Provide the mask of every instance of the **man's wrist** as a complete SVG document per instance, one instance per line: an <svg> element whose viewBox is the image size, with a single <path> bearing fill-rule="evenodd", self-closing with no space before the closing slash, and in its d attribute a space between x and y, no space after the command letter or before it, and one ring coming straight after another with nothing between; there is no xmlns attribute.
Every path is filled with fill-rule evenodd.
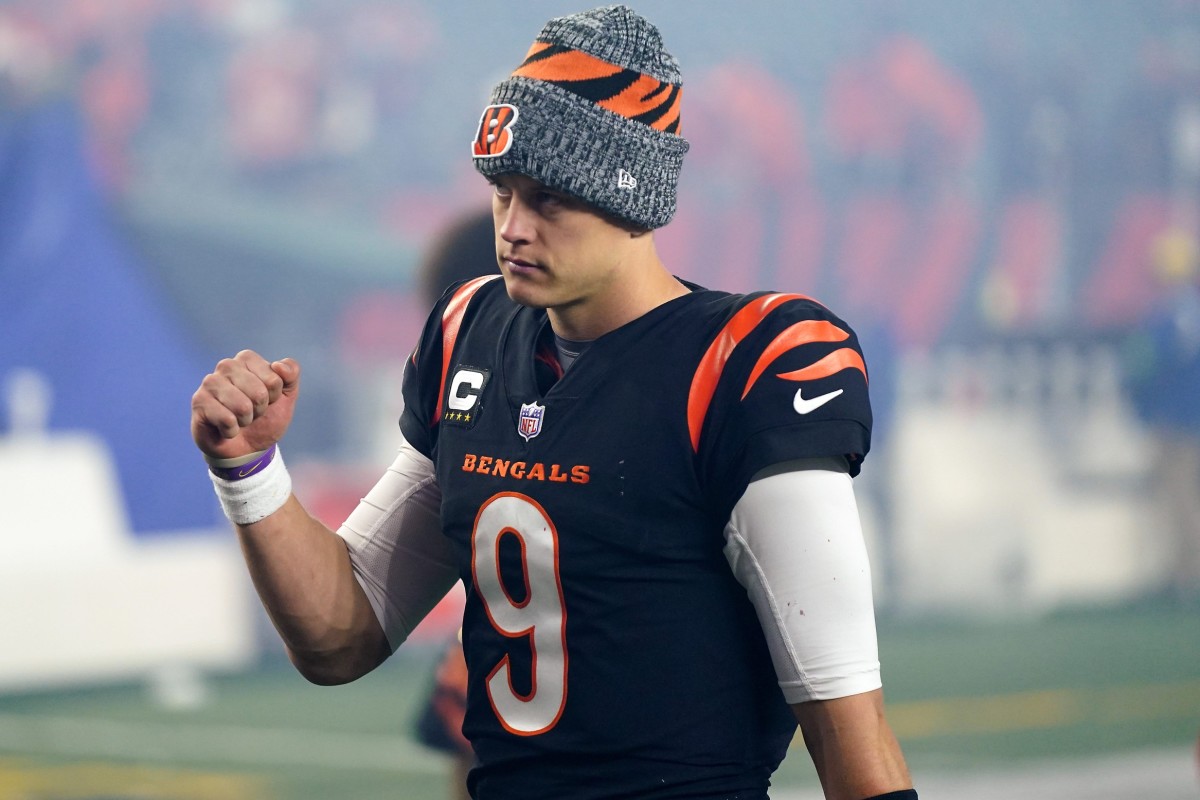
<svg viewBox="0 0 1200 800"><path fill-rule="evenodd" d="M918 795L914 788L890 792L865 798L862 800L918 800Z"/></svg>
<svg viewBox="0 0 1200 800"><path fill-rule="evenodd" d="M276 444L272 444L269 448L238 457L223 459L214 458L207 455L204 456L211 473L225 480L232 481L242 480L263 470L275 458L278 448Z"/></svg>
<svg viewBox="0 0 1200 800"><path fill-rule="evenodd" d="M268 448L240 456L225 458L220 458L208 455L207 453L201 453L208 465L225 468L240 466L254 460L258 457L267 452Z"/></svg>
<svg viewBox="0 0 1200 800"><path fill-rule="evenodd" d="M248 525L265 519L284 505L291 494L292 484L280 450L276 444L240 467L223 468L210 466L209 472L216 494L227 517L235 524ZM232 473L232 477L224 477L222 473Z"/></svg>

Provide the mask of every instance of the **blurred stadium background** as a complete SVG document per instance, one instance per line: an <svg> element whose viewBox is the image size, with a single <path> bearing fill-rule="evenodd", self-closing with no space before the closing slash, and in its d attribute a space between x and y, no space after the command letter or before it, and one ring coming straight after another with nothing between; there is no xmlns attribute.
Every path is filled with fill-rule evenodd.
<svg viewBox="0 0 1200 800"><path fill-rule="evenodd" d="M882 653L893 722L926 798L1193 798L1200 795L1195 750L1200 724L1200 581L1188 569L1172 514L1196 537L1200 484L1178 486L1200 453L1200 308L1195 293L1200 225L1200 4L1194 0L810 0L792 3L641 0L636 7L659 25L687 75L684 132L691 142L677 220L659 236L664 257L679 275L718 288L800 290L829 304L862 332L879 420L876 446L859 486L875 577ZM584 6L543 0L504 5L424 0L10 0L0 3L0 676L0 800L152 798L177 799L444 798L445 762L413 741L412 723L438 644L458 611L452 599L382 669L351 687L313 688L291 672L259 608L186 430L189 396L211 363L246 346L305 365L304 397L286 446L300 496L335 526L393 455L400 367L424 316L414 269L434 233L489 196L466 154L488 87L508 71L545 18ZM781 800L817 797L813 772L799 743L777 776ZM1156 337L1169 310L1193 360L1172 367ZM1172 405L1164 428L1145 397Z"/></svg>

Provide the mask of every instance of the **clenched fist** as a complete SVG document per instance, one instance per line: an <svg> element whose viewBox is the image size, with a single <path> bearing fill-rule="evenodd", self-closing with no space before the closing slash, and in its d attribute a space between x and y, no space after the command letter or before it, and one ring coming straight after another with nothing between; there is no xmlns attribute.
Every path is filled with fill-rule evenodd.
<svg viewBox="0 0 1200 800"><path fill-rule="evenodd" d="M235 458L268 448L280 440L290 425L299 388L300 365L291 358L269 362L255 352L243 349L235 357L219 361L213 372L205 376L192 398L191 432L198 448L210 458Z"/></svg>

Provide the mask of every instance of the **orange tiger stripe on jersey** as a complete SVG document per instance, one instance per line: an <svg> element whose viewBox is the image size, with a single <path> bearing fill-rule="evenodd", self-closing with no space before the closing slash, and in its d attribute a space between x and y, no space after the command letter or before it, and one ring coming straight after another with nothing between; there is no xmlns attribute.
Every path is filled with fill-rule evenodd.
<svg viewBox="0 0 1200 800"><path fill-rule="evenodd" d="M430 425L435 425L440 421L442 414L442 400L451 363L452 353L468 304L475 293L486 283L500 277L499 275L488 275L475 278L462 285L453 295L442 316L442 364L441 379L436 407Z"/></svg>
<svg viewBox="0 0 1200 800"><path fill-rule="evenodd" d="M737 345L778 306L788 301L809 298L796 294L769 294L761 297L739 310L717 335L702 358L695 372L689 392L687 414L689 431L694 452L698 452L701 430L724 368Z"/></svg>
<svg viewBox="0 0 1200 800"><path fill-rule="evenodd" d="M742 400L746 397L753 385L770 364L784 352L804 344L818 342L834 342L843 341L849 338L849 333L833 324L823 320L807 320L795 324L786 329L770 343L758 360L751 372L742 394Z"/></svg>
<svg viewBox="0 0 1200 800"><path fill-rule="evenodd" d="M778 377L793 381L808 381L828 377L845 369L858 369L866 377L866 366L860 354L852 348L841 348L829 354L810 366L794 371L779 374Z"/></svg>

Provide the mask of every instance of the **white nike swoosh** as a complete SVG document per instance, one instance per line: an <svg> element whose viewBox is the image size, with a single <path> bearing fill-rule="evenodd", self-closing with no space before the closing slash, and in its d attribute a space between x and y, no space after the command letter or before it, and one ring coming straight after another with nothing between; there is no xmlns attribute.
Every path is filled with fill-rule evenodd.
<svg viewBox="0 0 1200 800"><path fill-rule="evenodd" d="M802 396L803 387L797 390L795 396L793 406L797 413L803 415L810 413L844 392L842 388L816 397L807 399Z"/></svg>

